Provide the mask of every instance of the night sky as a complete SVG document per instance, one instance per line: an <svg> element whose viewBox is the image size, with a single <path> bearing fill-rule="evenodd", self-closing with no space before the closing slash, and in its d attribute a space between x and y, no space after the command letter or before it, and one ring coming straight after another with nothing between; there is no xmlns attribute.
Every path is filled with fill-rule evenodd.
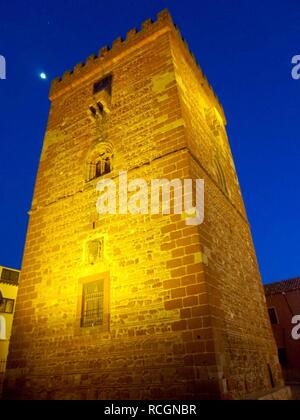
<svg viewBox="0 0 300 420"><path fill-rule="evenodd" d="M300 0L172 0L168 1L124 0L105 1L99 0L0 0L0 55L5 56L7 63L7 80L0 80L0 198L0 265L20 268L34 184L49 109L48 92L51 80L106 45L111 45L112 41L133 27L139 28L141 23L149 17L155 18L157 12L167 7L223 104L228 122L228 133L251 226L263 280L268 282L300 276L299 240L300 222L299 172L300 150L300 81L291 79L292 57L300 54ZM44 81L38 76L44 71L48 78Z"/></svg>

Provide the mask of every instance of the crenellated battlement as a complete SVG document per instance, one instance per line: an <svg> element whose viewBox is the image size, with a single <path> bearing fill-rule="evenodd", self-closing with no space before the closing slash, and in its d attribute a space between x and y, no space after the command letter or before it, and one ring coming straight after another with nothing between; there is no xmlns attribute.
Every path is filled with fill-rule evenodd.
<svg viewBox="0 0 300 420"><path fill-rule="evenodd" d="M65 71L61 77L58 77L52 81L50 92L50 100L61 94L70 85L74 85L78 80L91 73L93 69L104 63L104 61L110 60L121 54L126 48L126 52L131 47L149 36L162 30L170 30L174 25L171 16L167 10L164 10L157 14L157 20L148 19L142 23L140 32L135 28L133 28L128 31L124 40L120 37L119 37L113 41L111 47L107 46L101 47L97 55L93 54L89 56L85 62L81 62L75 65L74 69Z"/></svg>
<svg viewBox="0 0 300 420"><path fill-rule="evenodd" d="M81 62L75 65L74 69L65 71L63 75L53 80L51 86L49 97L52 100L74 87L83 80L91 78L95 72L99 71L99 66L106 67L109 62L117 59L128 53L131 49L136 47L137 44L145 42L150 38L159 36L163 33L173 31L183 43L191 57L191 62L197 66L202 80L202 85L209 96L219 105L222 115L224 115L223 109L217 97L197 61L194 55L191 51L188 44L181 34L179 29L174 23L172 18L167 9L165 9L158 13L155 21L148 19L141 24L140 30L133 28L128 31L125 38L119 37L113 41L111 47L107 46L101 47L98 53L90 55L85 62Z"/></svg>

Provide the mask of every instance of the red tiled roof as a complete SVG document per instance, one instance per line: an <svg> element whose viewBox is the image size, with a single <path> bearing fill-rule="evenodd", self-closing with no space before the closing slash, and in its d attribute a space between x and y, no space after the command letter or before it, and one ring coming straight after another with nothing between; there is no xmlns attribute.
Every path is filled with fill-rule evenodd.
<svg viewBox="0 0 300 420"><path fill-rule="evenodd" d="M300 290L300 277L298 278L292 279L274 283L268 284L264 286L266 296L267 295L278 294L292 291L296 290Z"/></svg>

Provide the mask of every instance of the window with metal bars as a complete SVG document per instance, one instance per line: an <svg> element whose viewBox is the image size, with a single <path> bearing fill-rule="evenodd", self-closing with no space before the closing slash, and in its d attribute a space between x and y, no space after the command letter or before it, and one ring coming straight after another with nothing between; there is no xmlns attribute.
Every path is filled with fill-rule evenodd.
<svg viewBox="0 0 300 420"><path fill-rule="evenodd" d="M82 301L81 328L99 326L103 324L104 316L104 283L103 279L98 281L94 281L83 285Z"/></svg>
<svg viewBox="0 0 300 420"><path fill-rule="evenodd" d="M15 284L17 285L18 284L19 276L19 272L17 271L4 268L3 267L1 274L1 280L2 280L8 283Z"/></svg>
<svg viewBox="0 0 300 420"><path fill-rule="evenodd" d="M12 299L2 298L2 300L0 302L0 313L5 313L12 314L14 309L14 305L15 301Z"/></svg>

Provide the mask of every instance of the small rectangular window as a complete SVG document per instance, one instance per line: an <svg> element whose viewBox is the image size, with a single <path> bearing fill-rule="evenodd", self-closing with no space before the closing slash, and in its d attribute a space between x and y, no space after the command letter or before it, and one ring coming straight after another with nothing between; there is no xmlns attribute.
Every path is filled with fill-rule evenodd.
<svg viewBox="0 0 300 420"><path fill-rule="evenodd" d="M75 335L97 334L109 331L110 317L110 281L108 272L102 272L104 273L97 274L80 279L78 283L77 315L77 320L75 328Z"/></svg>
<svg viewBox="0 0 300 420"><path fill-rule="evenodd" d="M81 327L94 327L100 325L102 325L104 316L104 284L103 280L86 283L83 287L82 300L82 306Z"/></svg>
<svg viewBox="0 0 300 420"><path fill-rule="evenodd" d="M94 84L93 89L93 91L94 95L104 90L105 90L111 95L112 76L110 75L106 77L105 77Z"/></svg>
<svg viewBox="0 0 300 420"><path fill-rule="evenodd" d="M13 284L18 284L19 276L19 272L14 270L3 268L2 271L1 276L1 280Z"/></svg>
<svg viewBox="0 0 300 420"><path fill-rule="evenodd" d="M12 314L14 309L14 305L15 301L12 299L3 298L0 305L0 313L3 313Z"/></svg>
<svg viewBox="0 0 300 420"><path fill-rule="evenodd" d="M269 317L272 325L275 325L279 324L278 318L277 316L276 309L274 308L268 308Z"/></svg>

